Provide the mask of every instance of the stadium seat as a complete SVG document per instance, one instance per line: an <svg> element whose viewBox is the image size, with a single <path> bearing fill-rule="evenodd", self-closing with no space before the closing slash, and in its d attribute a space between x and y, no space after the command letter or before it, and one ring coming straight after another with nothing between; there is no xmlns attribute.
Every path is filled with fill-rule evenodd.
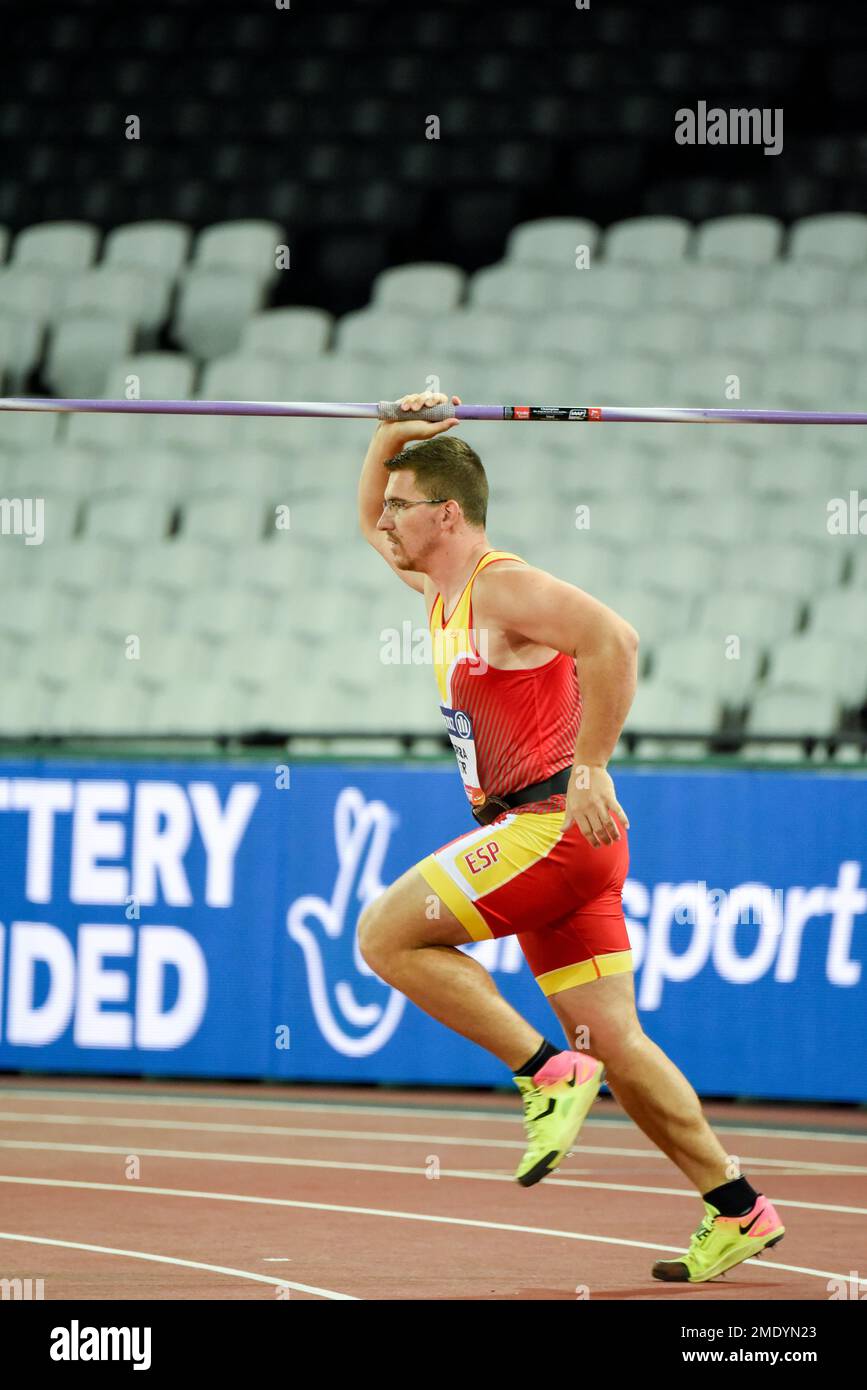
<svg viewBox="0 0 867 1390"><path fill-rule="evenodd" d="M57 395L72 398L90 398L100 395L108 369L112 363L132 350L135 338L135 328L130 322L109 317L88 315L63 316L57 322L52 333L45 364L45 378Z"/></svg>
<svg viewBox="0 0 867 1390"><path fill-rule="evenodd" d="M789 260L770 265L756 280L756 293L767 306L810 314L846 303L848 279L843 270L828 264Z"/></svg>
<svg viewBox="0 0 867 1390"><path fill-rule="evenodd" d="M655 265L649 291L652 304L664 308L685 308L695 312L726 312L739 307L749 307L753 300L755 273L750 269L739 266L709 264L697 264L691 261L682 261L678 263Z"/></svg>
<svg viewBox="0 0 867 1390"><path fill-rule="evenodd" d="M517 264L539 265L558 270L574 265L577 249L586 245L592 256L601 233L599 227L588 219L559 217L538 219L520 224L512 229L506 241L506 259Z"/></svg>
<svg viewBox="0 0 867 1390"><path fill-rule="evenodd" d="M86 223L73 221L46 222L25 228L18 233L14 242L11 263L16 266L42 266L55 273L61 270L66 275L77 270L85 270L95 262L99 238L98 228Z"/></svg>
<svg viewBox="0 0 867 1390"><path fill-rule="evenodd" d="M82 411L68 414L62 418L65 429L64 442L70 447L89 452L96 462L101 456L113 452L118 455L131 446L139 446L145 443L150 433L147 427L153 423L144 415L131 415L123 413ZM106 388L110 383L111 368L104 378L95 396L106 399L110 398ZM119 393L119 398L125 397L125 387ZM116 379L111 385L118 386Z"/></svg>
<svg viewBox="0 0 867 1390"><path fill-rule="evenodd" d="M867 261L867 217L862 213L823 213L799 219L790 231L788 254L790 259L814 264L823 261L847 267L864 266Z"/></svg>
<svg viewBox="0 0 867 1390"><path fill-rule="evenodd" d="M839 582L846 554L841 548L826 547L822 549L794 542L764 540L756 537L726 548L722 583L724 588L748 588L766 592L775 592L804 600L814 594Z"/></svg>
<svg viewBox="0 0 867 1390"><path fill-rule="evenodd" d="M474 361L517 352L526 339L526 327L521 321L501 311L474 309L467 309L430 321L428 345L430 351L456 361L464 359Z"/></svg>
<svg viewBox="0 0 867 1390"><path fill-rule="evenodd" d="M709 592L719 581L721 562L720 554L707 546L680 541L675 547L671 542L658 539L661 527L657 527L658 504L654 503L646 510L647 524L637 533L634 544L629 553L628 576L630 583L657 592L695 595ZM646 536L656 536L649 541Z"/></svg>
<svg viewBox="0 0 867 1390"><path fill-rule="evenodd" d="M0 682L0 733L5 737L29 738L39 735L45 727L50 700L48 691L29 677L24 675Z"/></svg>
<svg viewBox="0 0 867 1390"><path fill-rule="evenodd" d="M735 310L715 317L709 332L710 346L714 351L761 352L765 357L772 358L777 354L793 352L800 344L802 325L800 316L782 309L765 308Z"/></svg>
<svg viewBox="0 0 867 1390"><path fill-rule="evenodd" d="M166 502L143 492L119 489L115 492L100 495L91 500L87 506L84 521L84 533L88 538L109 540L119 545L159 540L168 534L170 519L170 507Z"/></svg>
<svg viewBox="0 0 867 1390"><path fill-rule="evenodd" d="M808 628L809 632L851 641L857 636L858 641L867 630L867 590L840 587L827 590L813 598L809 605Z"/></svg>
<svg viewBox="0 0 867 1390"><path fill-rule="evenodd" d="M187 627L176 630L161 629L149 633L137 674L141 684L156 695L168 688L185 689L193 672L198 687L209 682L216 663L217 644L211 635Z"/></svg>
<svg viewBox="0 0 867 1390"><path fill-rule="evenodd" d="M455 309L464 296L465 274L458 266L448 264L419 262L390 268L377 275L372 288L371 303L380 308L396 311L407 310L426 315L440 315Z"/></svg>
<svg viewBox="0 0 867 1390"><path fill-rule="evenodd" d="M112 543L89 540L73 539L47 547L42 558L40 582L50 587L58 594L85 595L120 582L127 555Z"/></svg>
<svg viewBox="0 0 867 1390"><path fill-rule="evenodd" d="M0 267L0 314L13 316L18 319L34 321L38 326L43 326L60 312L64 303L66 278L57 268L40 265L31 266L10 264Z"/></svg>
<svg viewBox="0 0 867 1390"><path fill-rule="evenodd" d="M240 352L222 357L209 363L203 373L199 395L202 400L279 400L284 398L284 387L287 377L286 367L267 357L246 356Z"/></svg>
<svg viewBox="0 0 867 1390"><path fill-rule="evenodd" d="M58 434L61 415L50 412L3 412L0 422L0 453L16 458L47 449L53 444Z"/></svg>
<svg viewBox="0 0 867 1390"><path fill-rule="evenodd" d="M826 737L835 731L839 717L839 701L832 695L822 695L814 691L808 693L771 691L757 696L748 713L745 726L747 733L799 737L803 735Z"/></svg>
<svg viewBox="0 0 867 1390"><path fill-rule="evenodd" d="M694 253L697 260L703 262L752 266L767 266L776 260L779 255L783 239L783 226L777 218L755 214L711 218L703 222L696 232Z"/></svg>
<svg viewBox="0 0 867 1390"><path fill-rule="evenodd" d="M192 238L191 228L176 222L155 219L116 227L107 233L103 250L103 264L148 269L157 272L171 285L177 280L187 259Z"/></svg>
<svg viewBox="0 0 867 1390"><path fill-rule="evenodd" d="M194 359L177 352L154 351L135 354L112 366L106 377L103 393L106 398L123 398L132 385L138 398L146 400L160 400L187 399L192 397L196 371ZM72 423L82 417L72 416Z"/></svg>
<svg viewBox="0 0 867 1390"><path fill-rule="evenodd" d="M149 697L144 687L129 679L112 681L106 680L95 683L85 678L78 682L70 685L57 698L57 705L50 719L49 730L54 733L125 737L139 735L146 726L146 713Z"/></svg>
<svg viewBox="0 0 867 1390"><path fill-rule="evenodd" d="M67 633L61 630L38 634L27 656L27 673L33 683L54 693L74 683L89 680L95 684L102 678L105 666L111 661L111 654L103 639L93 634Z"/></svg>
<svg viewBox="0 0 867 1390"><path fill-rule="evenodd" d="M28 585L7 590L4 595L4 602L0 607L0 633L19 639L32 640L36 634L49 629L55 630L59 627L58 604L56 596L46 587L32 587Z"/></svg>
<svg viewBox="0 0 867 1390"><path fill-rule="evenodd" d="M62 317L77 315L93 315L128 322L138 329L157 330L166 317L168 308L168 284L157 272L138 268L101 265L69 276L65 284Z"/></svg>
<svg viewBox="0 0 867 1390"><path fill-rule="evenodd" d="M331 336L333 323L332 316L322 309L307 307L296 307L283 309L272 309L253 315L243 327L239 352L244 356L284 358L315 355L325 352Z"/></svg>
<svg viewBox="0 0 867 1390"><path fill-rule="evenodd" d="M469 302L473 307L516 314L536 314L557 306L560 275L544 266L515 264L508 261L502 261L477 271L469 283Z"/></svg>
<svg viewBox="0 0 867 1390"><path fill-rule="evenodd" d="M692 229L685 219L662 216L645 216L630 218L610 225L605 233L603 247L606 260L610 262L627 262L650 266L679 261L686 255L690 240Z"/></svg>
<svg viewBox="0 0 867 1390"><path fill-rule="evenodd" d="M825 635L816 628L777 645L771 651L769 668L761 693L782 693L790 691L832 696L844 706L858 709L867 699L867 648L860 644L853 644L840 636Z"/></svg>
<svg viewBox="0 0 867 1390"><path fill-rule="evenodd" d="M826 352L841 357L851 357L863 360L867 355L867 317L861 307L844 307L836 310L831 309L813 316L808 321L805 328L804 346L811 352L820 353Z"/></svg>
<svg viewBox="0 0 867 1390"><path fill-rule="evenodd" d="M656 405L670 393L668 365L647 357L603 352L600 347L599 356L593 355L579 364L581 371L575 376L587 404L645 407ZM629 431L630 425L614 426Z"/></svg>
<svg viewBox="0 0 867 1390"><path fill-rule="evenodd" d="M755 509L744 495L719 495L712 498L694 496L668 500L664 507L662 519L663 534L673 542L688 541L723 546L734 544L752 535L757 525Z"/></svg>
<svg viewBox="0 0 867 1390"><path fill-rule="evenodd" d="M628 263L609 263L595 259L588 268L573 268L559 274L556 304L562 310L599 311L619 316L626 314L632 316L640 312L648 303L655 272L646 267Z"/></svg>
<svg viewBox="0 0 867 1390"><path fill-rule="evenodd" d="M829 496L838 495L843 491L846 468L845 460L828 448L823 447L820 437L812 447L808 444L800 450L773 449L773 444L753 461L748 471L748 487L755 500L777 496L794 499L803 499L804 504L822 501L823 507Z"/></svg>
<svg viewBox="0 0 867 1390"><path fill-rule="evenodd" d="M742 643L755 642L762 646L768 646L793 632L802 606L797 599L774 593L754 593L745 589L731 590L719 589L705 595L698 607L695 626L697 632L725 641L732 637L738 638Z"/></svg>
<svg viewBox="0 0 867 1390"><path fill-rule="evenodd" d="M706 433L687 432L687 437L682 446L663 453L647 470L647 476L657 497L704 499L709 505L715 497L721 499L742 496L746 489L750 466L745 458L735 455L723 445L708 440Z"/></svg>
<svg viewBox="0 0 867 1390"><path fill-rule="evenodd" d="M692 634L670 638L657 646L653 653L652 680L666 683L675 688L688 690L720 700L727 705L736 707L744 704L753 686L763 658L763 650L757 642L743 641L736 656L729 654L730 649L724 640Z"/></svg>
<svg viewBox="0 0 867 1390"><path fill-rule="evenodd" d="M562 354L575 358L593 358L615 352L620 345L620 322L608 313L574 309L569 311L554 312L540 316L529 326L523 326L522 338L534 352ZM511 351L517 347L516 333L513 327Z"/></svg>
<svg viewBox="0 0 867 1390"><path fill-rule="evenodd" d="M642 353L672 361L682 360L707 346L707 326L702 316L682 308L667 310L649 310L630 314L628 323L623 330L623 339L631 352Z"/></svg>
<svg viewBox="0 0 867 1390"><path fill-rule="evenodd" d="M684 362L673 369L678 404L687 407L707 407L744 409L761 407L764 364L757 355L745 350L730 352L704 353Z"/></svg>
<svg viewBox="0 0 867 1390"><path fill-rule="evenodd" d="M691 595L669 592L656 592L630 583L625 585L617 583L617 578L623 578L622 557L615 572L615 581L610 591L604 593L603 601L636 629L639 635L641 658L652 657L661 643L679 634L688 626L693 603ZM586 588L596 596L602 596L601 592L597 595L594 564L590 571Z"/></svg>
<svg viewBox="0 0 867 1390"><path fill-rule="evenodd" d="M14 494L22 497L41 495L51 498L58 496L80 497L86 494L98 480L102 471L101 461L90 452L68 444L59 444L54 447L22 453L16 460L10 480Z"/></svg>
<svg viewBox="0 0 867 1390"><path fill-rule="evenodd" d="M197 235L193 250L192 265L194 269L214 269L246 273L256 278L263 288L274 282L281 273L277 265L278 247L286 244L285 230L276 223L252 218L219 223L205 228Z"/></svg>
<svg viewBox="0 0 867 1390"><path fill-rule="evenodd" d="M850 408L855 377L856 363L822 352L804 352L774 356L764 364L764 380L763 395L768 408L803 410L808 409L845 410Z"/></svg>
<svg viewBox="0 0 867 1390"><path fill-rule="evenodd" d="M195 357L209 360L237 351L246 322L263 307L264 285L258 274L247 270L208 265L187 271L180 286L172 331L177 342Z"/></svg>
<svg viewBox="0 0 867 1390"><path fill-rule="evenodd" d="M38 365L42 352L44 334L42 326L37 320L0 312L0 382L7 379L11 393L22 394L26 380Z"/></svg>
<svg viewBox="0 0 867 1390"><path fill-rule="evenodd" d="M108 451L101 456L99 481L91 488L91 500L95 503L104 495L109 501L121 491L130 490L143 497L149 497L159 504L163 515L181 500L188 491L187 477L188 465L180 454L163 448L137 444L124 450Z"/></svg>
<svg viewBox="0 0 867 1390"><path fill-rule="evenodd" d="M782 497L771 506L764 506L762 513L763 537L769 541L799 542L829 552L837 563L840 549L858 538L831 535L828 528L828 498L827 494L825 498Z"/></svg>
<svg viewBox="0 0 867 1390"><path fill-rule="evenodd" d="M112 644L118 662L135 662L135 671L141 670L136 658L126 656L127 638L138 637L141 643L141 661L146 660L148 639L165 626L165 622L170 610L166 597L135 584L126 584L99 592L92 592L84 597L77 610L77 631L108 639Z"/></svg>
<svg viewBox="0 0 867 1390"><path fill-rule="evenodd" d="M137 545L132 555L129 576L131 581L178 596L199 588L212 592L219 589L221 577L218 551L203 541L173 539Z"/></svg>
<svg viewBox="0 0 867 1390"><path fill-rule="evenodd" d="M702 736L713 734L718 727L720 715L720 699L712 694L701 694L661 681L645 680L639 686L625 723L625 732L640 735L635 751L638 757L681 756L696 756L704 751L705 745ZM685 746L672 740L647 735L696 735L695 741Z"/></svg>
<svg viewBox="0 0 867 1390"><path fill-rule="evenodd" d="M430 335L430 325L424 317L407 311L393 312L369 307L344 315L338 322L336 333L336 351L374 358L388 358L400 353L419 353L426 344Z"/></svg>
<svg viewBox="0 0 867 1390"><path fill-rule="evenodd" d="M193 499L184 509L182 525L183 539L203 539L213 544L236 544L240 542L251 543L262 536L265 523L265 509L261 503L237 493L218 493Z"/></svg>

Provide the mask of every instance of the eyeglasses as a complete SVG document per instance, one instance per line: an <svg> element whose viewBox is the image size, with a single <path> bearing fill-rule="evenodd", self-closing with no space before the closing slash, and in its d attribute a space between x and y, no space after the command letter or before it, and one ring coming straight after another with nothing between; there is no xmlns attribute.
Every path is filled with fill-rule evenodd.
<svg viewBox="0 0 867 1390"><path fill-rule="evenodd" d="M425 504L437 504L450 500L448 499L419 499L415 501L409 501L401 499L388 498L384 500L384 510L392 514L399 513L409 507Z"/></svg>

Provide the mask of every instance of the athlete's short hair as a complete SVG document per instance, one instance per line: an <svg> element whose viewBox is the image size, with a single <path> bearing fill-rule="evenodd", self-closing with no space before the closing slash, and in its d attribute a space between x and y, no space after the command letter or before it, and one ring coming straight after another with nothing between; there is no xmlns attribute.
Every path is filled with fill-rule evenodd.
<svg viewBox="0 0 867 1390"><path fill-rule="evenodd" d="M430 498L447 498L458 501L468 525L481 529L485 528L489 491L487 477L479 455L463 439L456 437L436 437L410 444L384 465L389 471L408 470L412 472L421 491Z"/></svg>

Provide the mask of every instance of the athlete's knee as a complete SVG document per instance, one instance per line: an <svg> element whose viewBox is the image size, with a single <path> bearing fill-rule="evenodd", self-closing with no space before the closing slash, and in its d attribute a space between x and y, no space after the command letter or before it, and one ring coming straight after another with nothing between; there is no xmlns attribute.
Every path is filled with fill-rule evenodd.
<svg viewBox="0 0 867 1390"><path fill-rule="evenodd" d="M388 948L388 935L386 919L381 897L372 901L362 911L357 922L357 936L359 952L367 965L374 969L382 962Z"/></svg>
<svg viewBox="0 0 867 1390"><path fill-rule="evenodd" d="M583 1022L579 1013L574 1012L568 1020L561 1015L561 1020L574 1050L587 1052L602 1062L612 1072L629 1064L635 1060L649 1041L643 1031L637 1016L613 1014L608 1017L600 1017L595 1012Z"/></svg>
<svg viewBox="0 0 867 1390"><path fill-rule="evenodd" d="M633 1025L622 1029L596 1029L588 1050L602 1061L611 1076L629 1075L636 1067L640 1068L642 1059L650 1042L637 1020Z"/></svg>

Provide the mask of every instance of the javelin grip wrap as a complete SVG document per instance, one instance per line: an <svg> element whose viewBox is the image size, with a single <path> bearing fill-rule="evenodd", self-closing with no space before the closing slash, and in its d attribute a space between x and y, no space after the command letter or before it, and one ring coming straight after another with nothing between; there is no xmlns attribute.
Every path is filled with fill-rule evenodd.
<svg viewBox="0 0 867 1390"><path fill-rule="evenodd" d="M405 411L401 409L399 402L379 401L377 408L378 420L385 422L396 422L400 420L421 420L434 423L443 421L452 418L456 412L453 404L447 401L430 407L423 407L419 410Z"/></svg>

